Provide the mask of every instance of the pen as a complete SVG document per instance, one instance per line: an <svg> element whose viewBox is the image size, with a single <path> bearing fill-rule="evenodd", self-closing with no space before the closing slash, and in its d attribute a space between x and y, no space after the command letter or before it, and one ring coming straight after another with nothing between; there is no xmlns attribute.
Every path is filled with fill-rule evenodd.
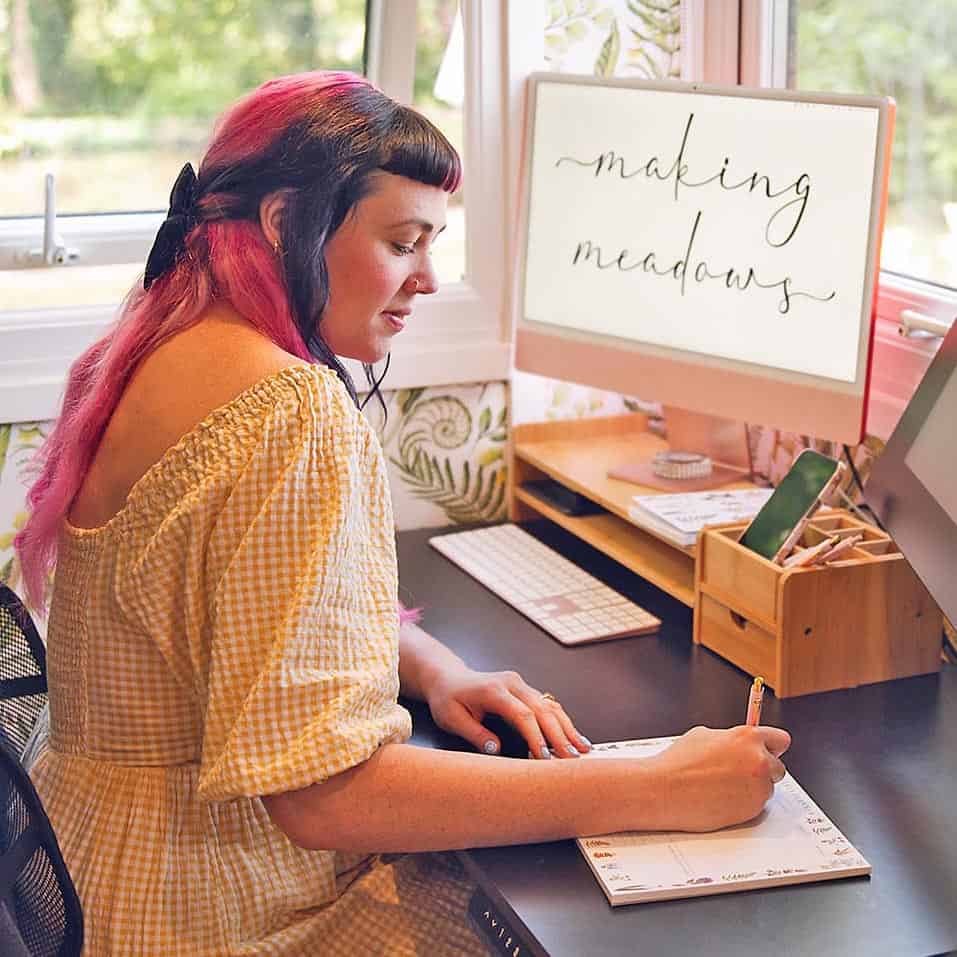
<svg viewBox="0 0 957 957"><path fill-rule="evenodd" d="M852 549L863 540L863 535L859 534L843 539L838 542L830 549L824 553L816 557L810 564L812 565L825 564L835 560Z"/></svg>
<svg viewBox="0 0 957 957"><path fill-rule="evenodd" d="M783 563L784 568L805 567L813 564L815 560L836 546L840 539L836 534L813 546L809 546L791 554Z"/></svg>
<svg viewBox="0 0 957 957"><path fill-rule="evenodd" d="M755 676L749 695L746 722L747 726L755 726L759 724L764 687L764 678Z"/></svg>

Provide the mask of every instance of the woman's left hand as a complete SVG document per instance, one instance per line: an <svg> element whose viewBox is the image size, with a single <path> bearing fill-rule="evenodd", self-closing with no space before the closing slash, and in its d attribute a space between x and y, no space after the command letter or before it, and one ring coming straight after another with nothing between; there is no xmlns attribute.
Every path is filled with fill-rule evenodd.
<svg viewBox="0 0 957 957"><path fill-rule="evenodd" d="M528 744L530 755L536 758L574 758L591 749L591 743L576 728L558 701L529 686L515 671L479 673L463 665L447 669L430 684L426 698L433 718L438 726L467 740L479 750L489 754L501 753L501 740L481 723L486 714L496 714L515 727Z"/></svg>

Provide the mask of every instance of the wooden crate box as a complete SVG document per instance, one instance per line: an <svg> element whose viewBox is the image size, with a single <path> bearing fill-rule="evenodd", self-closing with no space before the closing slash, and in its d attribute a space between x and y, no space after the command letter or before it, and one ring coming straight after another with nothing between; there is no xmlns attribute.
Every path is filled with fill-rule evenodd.
<svg viewBox="0 0 957 957"><path fill-rule="evenodd" d="M695 577L694 639L753 676L761 675L779 698L850 687L940 670L942 614L890 537L844 510L827 510L814 517L800 544L813 546L827 536L863 534L864 540L842 559L830 564L802 569L784 569L737 543L747 523L708 528L699 535Z"/></svg>

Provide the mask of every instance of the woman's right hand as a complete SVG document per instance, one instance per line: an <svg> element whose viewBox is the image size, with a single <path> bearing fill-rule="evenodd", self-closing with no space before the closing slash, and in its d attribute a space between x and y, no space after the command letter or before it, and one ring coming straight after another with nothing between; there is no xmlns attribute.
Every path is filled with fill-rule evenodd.
<svg viewBox="0 0 957 957"><path fill-rule="evenodd" d="M647 761L662 775L661 830L709 831L750 820L760 813L773 791L773 787L786 773L780 757L790 745L790 735L782 729L764 726L741 726L729 729L692 728L664 751Z"/></svg>

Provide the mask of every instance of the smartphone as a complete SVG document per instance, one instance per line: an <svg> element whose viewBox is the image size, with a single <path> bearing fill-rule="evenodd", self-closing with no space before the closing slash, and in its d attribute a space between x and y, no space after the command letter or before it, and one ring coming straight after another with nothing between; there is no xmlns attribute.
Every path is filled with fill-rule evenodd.
<svg viewBox="0 0 957 957"><path fill-rule="evenodd" d="M797 456L788 472L747 528L740 540L741 544L774 562L780 562L790 551L823 498L833 491L843 477L844 465L811 449L806 449Z"/></svg>

